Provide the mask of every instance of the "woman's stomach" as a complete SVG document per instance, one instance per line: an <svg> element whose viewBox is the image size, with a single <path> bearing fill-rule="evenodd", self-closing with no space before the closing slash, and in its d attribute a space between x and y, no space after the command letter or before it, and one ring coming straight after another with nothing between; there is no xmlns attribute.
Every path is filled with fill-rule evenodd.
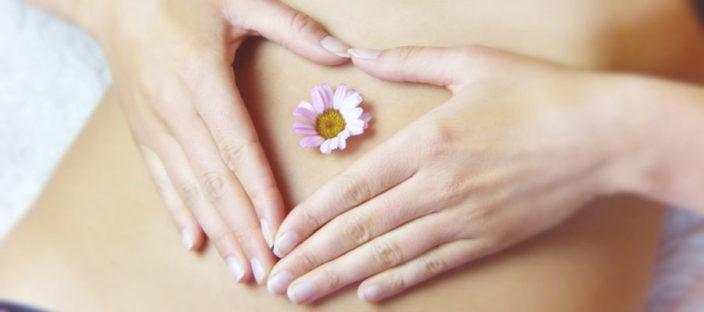
<svg viewBox="0 0 704 312"><path fill-rule="evenodd" d="M683 42L685 34L697 32L697 23L685 1L655 0L640 1L624 0L615 4L611 1L574 0L496 1L380 1L296 0L288 3L319 20L333 33L357 46L381 48L404 45L454 46L480 44L547 59L567 65L589 68L634 69L684 77L696 71L696 63L689 63L683 70L679 64L691 50L697 50L696 40ZM289 205L295 204L372 148L388 138L400 129L449 98L449 92L435 87L384 82L370 77L350 66L327 67L313 64L272 43L261 40L247 43L242 47L238 60L238 83ZM292 113L299 101L309 99L310 88L319 83L346 84L364 95L364 109L371 112L373 119L369 131L349 140L348 149L325 156L315 149L305 150L298 146L299 137L290 129L296 120ZM649 26L632 33L641 35L639 40L642 50L614 49L615 44L631 45L618 38L629 38L625 29L646 23L642 20L649 16L651 23L659 23L655 11L670 17L669 25L678 25L680 35L665 37ZM659 60L661 52L670 55L666 63ZM687 43L690 48L674 50L678 45Z"/></svg>

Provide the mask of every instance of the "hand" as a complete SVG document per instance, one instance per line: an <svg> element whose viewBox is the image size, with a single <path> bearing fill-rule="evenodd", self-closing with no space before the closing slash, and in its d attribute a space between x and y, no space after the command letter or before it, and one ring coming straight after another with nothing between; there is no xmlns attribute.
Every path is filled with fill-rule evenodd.
<svg viewBox="0 0 704 312"><path fill-rule="evenodd" d="M239 281L251 280L252 275L258 283L264 280L274 261L270 251L271 239L284 215L282 199L250 118L237 90L232 66L236 50L246 37L260 35L279 43L296 53L316 63L331 65L346 62L346 46L332 37L317 23L308 17L276 1L258 0L234 0L218 1L117 0L93 4L105 6L100 19L101 23L92 30L104 47L111 64L115 88L118 92L134 136L144 154L149 169L165 202L182 234L184 244L190 249L196 249L203 243L203 230Z"/></svg>
<svg viewBox="0 0 704 312"><path fill-rule="evenodd" d="M424 48L400 48L381 52L370 50L351 50L354 65L372 75L386 80L428 83L446 87L453 92L452 98L398 133L323 186L288 215L279 229L274 249L277 256L285 256L274 268L268 282L269 291L287 294L294 303L309 303L354 282L363 280L357 291L362 300L377 301L394 295L436 275L507 247L558 224L595 196L610 193L615 187L607 183L624 161L626 140L616 134L625 132L596 100L597 80L588 74L486 48L474 47L454 49Z"/></svg>

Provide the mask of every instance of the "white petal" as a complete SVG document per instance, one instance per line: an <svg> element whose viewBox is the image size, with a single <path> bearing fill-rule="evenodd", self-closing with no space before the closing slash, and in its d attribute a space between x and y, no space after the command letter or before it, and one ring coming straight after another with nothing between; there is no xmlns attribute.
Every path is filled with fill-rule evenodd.
<svg viewBox="0 0 704 312"><path fill-rule="evenodd" d="M358 135L363 133L364 131L363 125L354 125L350 124L345 128L349 131L351 135Z"/></svg>
<svg viewBox="0 0 704 312"><path fill-rule="evenodd" d="M348 130L346 129L339 133L337 137L343 140L345 140L350 137L350 134Z"/></svg>
<svg viewBox="0 0 704 312"><path fill-rule="evenodd" d="M344 100L347 96L349 91L348 87L344 84L340 84L336 89L333 98L333 106L335 109L339 109Z"/></svg>
<svg viewBox="0 0 704 312"><path fill-rule="evenodd" d="M344 150L346 147L346 138L342 138L338 136L339 138L339 143L338 141L339 148L340 150Z"/></svg>
<svg viewBox="0 0 704 312"><path fill-rule="evenodd" d="M338 147L338 145L339 139L336 137L330 139L330 149L333 150L337 149Z"/></svg>
<svg viewBox="0 0 704 312"><path fill-rule="evenodd" d="M339 107L343 109L346 108L350 109L356 107L360 104L361 104L363 100L360 94L356 92L352 92L348 94L348 95L342 102Z"/></svg>
<svg viewBox="0 0 704 312"><path fill-rule="evenodd" d="M363 111L363 109L359 107L355 107L357 108L349 109L343 109L340 111L344 118L345 122L350 122L357 119L362 115Z"/></svg>
<svg viewBox="0 0 704 312"><path fill-rule="evenodd" d="M332 149L330 147L330 139L326 140L320 145L320 150L322 153L327 155L330 154Z"/></svg>

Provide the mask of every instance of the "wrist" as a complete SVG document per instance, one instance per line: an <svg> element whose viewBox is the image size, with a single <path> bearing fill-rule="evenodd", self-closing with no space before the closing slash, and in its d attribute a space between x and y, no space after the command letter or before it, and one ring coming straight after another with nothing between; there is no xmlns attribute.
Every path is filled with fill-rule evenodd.
<svg viewBox="0 0 704 312"><path fill-rule="evenodd" d="M592 144L599 152L603 165L599 178L600 195L611 195L619 193L645 194L652 188L652 180L649 176L658 171L660 167L659 145L662 143L653 132L659 130L658 123L659 105L648 86L647 79L632 75L599 74L586 74L583 85L587 86L587 102L585 115L589 120L589 130L594 138Z"/></svg>

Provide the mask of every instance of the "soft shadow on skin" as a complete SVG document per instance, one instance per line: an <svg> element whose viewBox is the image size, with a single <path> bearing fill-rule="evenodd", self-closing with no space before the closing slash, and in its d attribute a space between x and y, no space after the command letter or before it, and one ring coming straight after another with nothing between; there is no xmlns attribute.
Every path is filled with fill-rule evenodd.
<svg viewBox="0 0 704 312"><path fill-rule="evenodd" d="M252 38L245 41L239 49L235 58L237 61L234 66L238 89L250 115L256 115L264 104L261 96L256 96L255 90L262 90L262 81L259 79L243 79L240 77L256 77L256 72L253 66L248 66L244 65L248 60L252 60L254 56L263 44L264 40L259 38ZM292 189L286 184L288 180L281 176L284 171L281 170L280 163L270 161L280 157L272 147L274 143L271 137L273 131L266 129L265 125L254 122L254 126L259 138L274 175L276 183L282 193L285 207L291 207L291 200L292 196L285 191Z"/></svg>
<svg viewBox="0 0 704 312"><path fill-rule="evenodd" d="M237 62L234 66L237 78L237 83L243 100L251 116L266 116L265 112L271 105L265 102L264 96L260 96L266 82L264 78L258 77L256 66L251 66L253 58L259 55L265 40L258 38L253 38L244 42L238 51L236 58ZM275 143L274 136L278 135L271 129L267 128L266 123L259 123L255 122L254 125L269 163L272 169L278 186L282 193L286 207L294 207L293 197L289 190L294 189L287 183L291 183L285 176L280 163L270 160L282 159L281 151L273 148ZM363 109L373 115L369 127L362 136L348 138L348 145L345 151L334 151L333 155L323 156L316 149L305 150L313 157L334 157L340 160L345 160L351 158L359 158L364 154L360 151L371 143L376 135L374 128L377 116L375 116L374 105L366 100L362 105ZM308 99L309 89L300 91L306 96L291 102L289 108L279 112L290 115L294 108L300 100ZM352 64L345 64L330 68L349 69ZM341 82L335 81L328 82L334 87ZM324 66L310 63L311 66ZM350 85L351 89L356 89L354 85ZM363 94L363 90L356 90ZM310 61L300 59L305 62ZM296 140L301 139L296 136ZM240 77L248 77L246 79Z"/></svg>
<svg viewBox="0 0 704 312"><path fill-rule="evenodd" d="M623 71L636 71L648 74L663 76L668 78L696 82L704 82L704 63L701 56L704 52L704 24L699 22L694 6L690 0L661 1L654 5L650 5L632 9L631 13L604 23L603 29L595 34L594 43L604 51L605 59L600 60L600 67L610 70Z"/></svg>

